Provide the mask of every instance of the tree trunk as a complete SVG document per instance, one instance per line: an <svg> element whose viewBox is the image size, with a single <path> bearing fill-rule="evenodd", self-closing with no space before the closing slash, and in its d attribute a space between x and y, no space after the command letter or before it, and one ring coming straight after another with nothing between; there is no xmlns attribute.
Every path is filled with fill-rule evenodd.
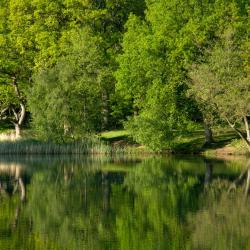
<svg viewBox="0 0 250 250"><path fill-rule="evenodd" d="M210 145L213 141L213 137L212 130L209 124L205 121L204 122L204 127L205 141L205 145Z"/></svg>
<svg viewBox="0 0 250 250"><path fill-rule="evenodd" d="M20 105L21 109L18 115L15 111L13 111L15 115L17 121L18 122L14 123L15 127L16 139L19 139L21 136L21 127L23 123L26 113L25 106L21 103Z"/></svg>
<svg viewBox="0 0 250 250"><path fill-rule="evenodd" d="M21 137L21 129L19 124L17 123L15 123L15 138L18 139Z"/></svg>
<svg viewBox="0 0 250 250"><path fill-rule="evenodd" d="M246 116L245 115L243 119L244 119L245 128L247 136L247 139L250 143L250 132L249 127L248 120Z"/></svg>
<svg viewBox="0 0 250 250"><path fill-rule="evenodd" d="M26 115L26 111L25 107L23 103L20 103L20 105L21 109L19 118L18 123L20 127L23 123Z"/></svg>
<svg viewBox="0 0 250 250"><path fill-rule="evenodd" d="M102 95L102 130L106 130L108 125L108 98L107 91L105 90L103 90Z"/></svg>
<svg viewBox="0 0 250 250"><path fill-rule="evenodd" d="M16 136L16 140L17 139L21 137L21 127L24 121L26 115L26 111L24 103L22 99L21 93L20 92L19 87L17 83L17 79L15 75L13 78L13 82L12 83L17 97L18 97L20 104L20 111L18 112L16 112L14 108L11 108L13 113L14 113L15 119L15 121L13 123L15 127Z"/></svg>

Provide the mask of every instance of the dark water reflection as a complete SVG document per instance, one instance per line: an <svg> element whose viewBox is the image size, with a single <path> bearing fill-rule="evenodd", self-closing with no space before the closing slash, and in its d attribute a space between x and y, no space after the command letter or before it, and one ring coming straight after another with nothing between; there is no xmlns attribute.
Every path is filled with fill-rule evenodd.
<svg viewBox="0 0 250 250"><path fill-rule="evenodd" d="M136 159L119 159L97 158L88 159L54 158L38 158L0 159L0 249L49 250L73 250L77 249L98 250L120 250L215 249L221 250L250 249L250 206L249 195L246 195L246 184L249 171L245 171L248 160L228 161L211 160L199 158L183 158L179 157Z"/></svg>

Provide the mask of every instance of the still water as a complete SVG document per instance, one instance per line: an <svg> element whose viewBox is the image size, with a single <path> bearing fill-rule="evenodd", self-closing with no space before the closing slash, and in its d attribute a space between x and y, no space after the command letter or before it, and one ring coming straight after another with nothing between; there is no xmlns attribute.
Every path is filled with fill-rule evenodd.
<svg viewBox="0 0 250 250"><path fill-rule="evenodd" d="M247 181L250 176L247 159L233 160L215 160L193 157L180 157L132 159L116 158L47 158L35 157L37 158L0 158L0 250L7 250L111 250L162 250L175 249L250 250L250 196L247 192Z"/></svg>

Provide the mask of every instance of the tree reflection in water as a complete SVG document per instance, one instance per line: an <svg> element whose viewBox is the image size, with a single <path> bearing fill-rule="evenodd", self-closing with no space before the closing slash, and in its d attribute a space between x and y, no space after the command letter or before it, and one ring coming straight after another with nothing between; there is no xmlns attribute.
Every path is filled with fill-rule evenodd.
<svg viewBox="0 0 250 250"><path fill-rule="evenodd" d="M16 171L8 172L12 163L6 167L8 174L0 169L0 179L3 187L10 193L6 196L2 191L0 207L0 249L65 250L85 249L92 250L130 250L207 249L247 249L249 245L249 198L245 198L246 182L249 175L247 170L240 175L239 171L233 167L225 168L225 163L206 159L160 158L151 158L140 162L126 163L122 161L111 162L85 161L62 160L45 162L36 169L33 162L30 167L16 164L22 169L17 177ZM21 185L14 193L16 181L21 176L27 196L23 203ZM17 221L15 224L16 209L20 207ZM10 184L4 184L8 178Z"/></svg>
<svg viewBox="0 0 250 250"><path fill-rule="evenodd" d="M250 249L250 224L249 226L250 218L250 200L247 195L249 191L250 165L249 161L247 166L236 180L232 182L227 180L217 179L212 181L206 188L205 192L201 197L203 205L201 209L198 211L189 215L189 223L191 232L192 245L192 249L228 250L233 250L237 249L242 250L246 250Z"/></svg>

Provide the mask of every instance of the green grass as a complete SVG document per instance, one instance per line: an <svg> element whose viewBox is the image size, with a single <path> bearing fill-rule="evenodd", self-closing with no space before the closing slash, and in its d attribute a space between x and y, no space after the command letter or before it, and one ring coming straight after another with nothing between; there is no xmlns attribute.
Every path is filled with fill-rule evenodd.
<svg viewBox="0 0 250 250"><path fill-rule="evenodd" d="M31 155L37 154L48 155L57 155L61 154L76 155L91 155L95 154L116 155L132 155L137 154L137 150L133 146L129 147L122 145L113 145L113 142L127 140L128 134L125 130L119 130L102 133L99 137L94 137L90 138L80 141L70 143L66 143L58 144L50 142L45 142L33 139L34 137L31 130L27 129L22 131L23 139L15 141L0 141L0 155ZM9 130L4 130L3 133L10 132Z"/></svg>
<svg viewBox="0 0 250 250"><path fill-rule="evenodd" d="M8 126L4 124L0 124L0 133L6 133L11 131L11 128Z"/></svg>
<svg viewBox="0 0 250 250"><path fill-rule="evenodd" d="M122 137L127 136L129 135L127 131L125 130L112 130L114 131L110 131L102 132L101 135L102 138L106 138L108 139Z"/></svg>
<svg viewBox="0 0 250 250"><path fill-rule="evenodd" d="M123 139L127 139L129 135L129 133L125 130L114 130L112 131L106 131L101 133L100 138L107 141L111 141L111 142L115 140L118 141L116 140Z"/></svg>
<svg viewBox="0 0 250 250"><path fill-rule="evenodd" d="M204 146L204 131L205 130L201 129L187 133L175 139L174 144L175 145L171 152L176 154L202 154L215 155L218 149L229 147L234 148L235 154L248 154L248 150L245 146L241 139L236 135L234 131L227 129L218 128L213 131L214 142L209 146ZM113 150L118 152L122 151L129 154L143 154L152 153L152 151L143 146L137 145L133 145L133 143L129 137L129 133L125 130L116 130L102 133L100 137L101 139L110 143L115 146ZM168 149L165 153L169 153Z"/></svg>
<svg viewBox="0 0 250 250"><path fill-rule="evenodd" d="M192 152L197 153L207 149L208 148L219 148L229 144L238 137L237 136L234 132L233 132L229 130L215 130L213 135L214 141L209 147L204 146L204 131L202 130L198 130L193 132L187 133L185 135L181 136L175 140L176 145L174 149L174 150L188 152Z"/></svg>
<svg viewBox="0 0 250 250"><path fill-rule="evenodd" d="M18 155L33 154L55 155L60 154L97 154L109 154L111 150L110 146L103 142L97 139L84 139L86 140L69 143L60 144L56 144L51 142L45 142L33 140L28 140L8 141L0 142L0 154L5 155L20 154Z"/></svg>
<svg viewBox="0 0 250 250"><path fill-rule="evenodd" d="M129 137L127 130L119 130L104 132L97 138L95 137L71 143L57 144L49 142L44 142L30 139L29 130L24 131L24 139L19 141L12 142L6 141L0 142L0 154L46 154L44 155L68 154L89 155L94 154L117 155L133 155L156 154L144 146L134 143ZM241 141L233 131L229 130L216 129L214 132L214 143L208 147L204 146L204 130L197 130L186 134L176 138L174 142L175 146L171 151L167 150L161 153L188 154L203 154L211 156L217 154L217 150L229 146L235 149L236 154L247 154L248 152Z"/></svg>
<svg viewBox="0 0 250 250"><path fill-rule="evenodd" d="M212 156L219 154L226 154L245 155L249 154L249 151L242 140L238 136L235 132L229 129L214 129L213 134L214 142L210 145L204 145L204 131L200 130L189 133L181 137L176 140L176 145L174 149L174 153L200 154Z"/></svg>

